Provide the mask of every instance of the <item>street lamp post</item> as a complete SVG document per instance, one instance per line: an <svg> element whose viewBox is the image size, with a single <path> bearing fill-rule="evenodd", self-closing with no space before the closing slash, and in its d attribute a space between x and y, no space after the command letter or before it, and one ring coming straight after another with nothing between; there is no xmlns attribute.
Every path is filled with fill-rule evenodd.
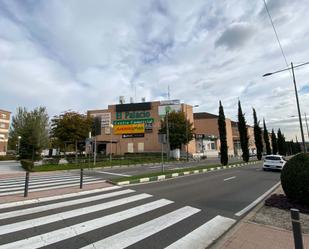
<svg viewBox="0 0 309 249"><path fill-rule="evenodd" d="M20 153L20 144L21 136L18 136L18 157Z"/></svg>
<svg viewBox="0 0 309 249"><path fill-rule="evenodd" d="M113 128L113 124L110 124L110 163L112 163L112 136Z"/></svg>
<svg viewBox="0 0 309 249"><path fill-rule="evenodd" d="M267 73L262 76L264 77L268 76L281 72L286 71L291 69L292 71L293 81L295 94L297 106L299 120L300 128L301 132L302 140L304 151L305 152L307 151L306 148L302 123L301 114L299 103L298 94L297 90L296 81L295 77L294 68L306 65L307 64L309 64L309 62L304 63L296 66L295 67L291 61L291 66L292 67L281 70L276 71L271 73Z"/></svg>
<svg viewBox="0 0 309 249"><path fill-rule="evenodd" d="M304 113L305 117L306 126L307 130L308 139L309 141L309 132L307 118L306 113Z"/></svg>

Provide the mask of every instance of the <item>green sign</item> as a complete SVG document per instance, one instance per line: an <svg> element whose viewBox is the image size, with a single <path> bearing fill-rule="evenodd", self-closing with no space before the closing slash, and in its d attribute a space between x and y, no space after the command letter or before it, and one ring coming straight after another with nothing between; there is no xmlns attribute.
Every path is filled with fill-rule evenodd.
<svg viewBox="0 0 309 249"><path fill-rule="evenodd" d="M133 119L146 118L150 118L151 115L149 111L135 111L131 112L127 111L129 112L123 112L125 113L120 112L116 112L116 119Z"/></svg>
<svg viewBox="0 0 309 249"><path fill-rule="evenodd" d="M153 118L149 118L147 119L143 119L127 120L117 120L113 121L113 125L121 125L136 124L143 124L141 123L147 124L155 122Z"/></svg>

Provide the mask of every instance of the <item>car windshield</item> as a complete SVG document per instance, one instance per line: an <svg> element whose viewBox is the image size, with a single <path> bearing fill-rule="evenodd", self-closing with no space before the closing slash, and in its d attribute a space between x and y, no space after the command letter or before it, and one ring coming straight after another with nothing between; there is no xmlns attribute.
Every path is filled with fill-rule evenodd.
<svg viewBox="0 0 309 249"><path fill-rule="evenodd" d="M280 157L272 156L267 156L266 155L265 160L280 160L281 158Z"/></svg>

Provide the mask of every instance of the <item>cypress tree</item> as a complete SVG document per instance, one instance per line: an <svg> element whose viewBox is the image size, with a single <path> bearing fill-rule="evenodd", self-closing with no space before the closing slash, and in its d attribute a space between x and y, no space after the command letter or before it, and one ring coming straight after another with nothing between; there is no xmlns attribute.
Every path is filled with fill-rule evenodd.
<svg viewBox="0 0 309 249"><path fill-rule="evenodd" d="M219 110L218 125L220 140L220 146L221 164L223 165L227 165L228 163L228 150L226 134L226 127L224 111L223 107L220 100L219 105Z"/></svg>
<svg viewBox="0 0 309 249"><path fill-rule="evenodd" d="M272 144L272 150L274 155L276 155L278 151L278 148L276 135L273 129L272 130L271 138Z"/></svg>
<svg viewBox="0 0 309 249"><path fill-rule="evenodd" d="M269 155L271 154L271 148L270 144L268 131L266 126L265 119L263 119L263 124L264 130L263 132L264 140L266 147L266 154Z"/></svg>
<svg viewBox="0 0 309 249"><path fill-rule="evenodd" d="M249 157L248 140L249 140L248 135L246 122L241 106L240 101L238 101L238 128L240 139L241 146L242 152L242 157L245 162L247 162L249 161Z"/></svg>
<svg viewBox="0 0 309 249"><path fill-rule="evenodd" d="M255 143L257 151L257 159L260 160L262 159L263 146L262 135L262 131L260 126L259 125L259 120L258 122L257 117L255 109L253 108L254 127L254 133Z"/></svg>
<svg viewBox="0 0 309 249"><path fill-rule="evenodd" d="M277 135L277 137L278 151L280 155L286 155L285 140L284 136L281 131L279 127L279 129Z"/></svg>

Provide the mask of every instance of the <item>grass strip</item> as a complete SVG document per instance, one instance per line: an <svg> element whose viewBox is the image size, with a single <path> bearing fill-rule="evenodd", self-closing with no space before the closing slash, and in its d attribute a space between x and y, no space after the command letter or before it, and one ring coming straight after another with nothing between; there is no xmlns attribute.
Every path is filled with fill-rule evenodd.
<svg viewBox="0 0 309 249"><path fill-rule="evenodd" d="M203 169L209 169L214 168L214 170L216 170L218 166L221 170L223 165L219 164L210 164L212 165L199 166L182 168L182 169L167 170L163 173L162 171L137 175L126 177L122 177L108 180L111 182L116 184L116 183L124 181L130 181L131 185L133 183L139 183L139 179L149 177L150 179L154 179L154 178L159 176L160 175L165 175L165 179L172 178L172 174L175 173L179 173L179 177L185 174L183 173L189 171L191 175L195 172L194 171L201 173L203 172ZM228 165L234 165L239 164L239 162L237 163L232 163ZM257 162L255 161L249 161L252 162Z"/></svg>
<svg viewBox="0 0 309 249"><path fill-rule="evenodd" d="M93 162L87 163L78 163L58 164L48 164L37 166L34 167L32 171L35 172L55 171L58 170L67 170L85 168L85 169L89 168L108 167L122 165L133 165L140 164L157 163L161 162L161 158L137 159L132 158L128 159L117 159L110 161L109 160L96 162L96 164L94 167Z"/></svg>

